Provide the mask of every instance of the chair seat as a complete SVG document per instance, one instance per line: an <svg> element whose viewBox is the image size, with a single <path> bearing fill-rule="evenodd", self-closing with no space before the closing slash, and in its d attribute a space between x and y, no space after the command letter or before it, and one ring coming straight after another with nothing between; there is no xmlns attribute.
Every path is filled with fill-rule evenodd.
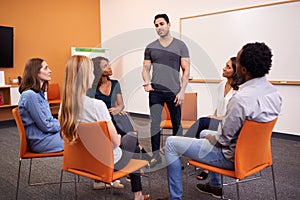
<svg viewBox="0 0 300 200"><path fill-rule="evenodd" d="M54 157L63 156L64 151L63 153L63 151L59 152L47 153L37 153L29 151L25 151L27 152L23 155L19 157L23 159L37 158L48 157Z"/></svg>
<svg viewBox="0 0 300 200"><path fill-rule="evenodd" d="M161 125L160 123L160 128L168 129L172 129L172 124L171 120L162 120ZM183 129L189 129L193 124L194 123L196 122L194 121L192 121L182 120L181 123Z"/></svg>
<svg viewBox="0 0 300 200"><path fill-rule="evenodd" d="M235 171L233 170L222 169L217 167L212 166L207 164L201 163L197 161L193 160L189 160L188 163L190 165L192 165L198 168L205 169L209 171L210 171L222 174L229 177L235 178Z"/></svg>
<svg viewBox="0 0 300 200"><path fill-rule="evenodd" d="M111 181L119 179L134 171L136 171L148 165L148 161L144 160L131 159L130 161L125 167L118 171L115 171L113 174L112 180ZM91 179L98 180L105 182L107 181L103 180L103 177L98 176L88 172L80 170L69 168L68 169L64 171L66 171L80 175Z"/></svg>
<svg viewBox="0 0 300 200"><path fill-rule="evenodd" d="M224 169L216 167L203 163L193 160L189 160L187 164L192 165L198 168L205 169L209 171L215 172L232 178L239 179L241 180L258 172L272 165L272 163L265 163L255 167L256 168L250 169L242 174L238 174L235 170L232 170Z"/></svg>
<svg viewBox="0 0 300 200"><path fill-rule="evenodd" d="M183 130L184 129L188 129L196 122L194 121L190 121L182 120L181 122Z"/></svg>
<svg viewBox="0 0 300 200"><path fill-rule="evenodd" d="M61 102L61 100L59 99L55 100L48 100L48 102L50 105L53 104L60 104Z"/></svg>
<svg viewBox="0 0 300 200"><path fill-rule="evenodd" d="M129 163L123 168L119 171L114 172L113 177L114 180L118 179L127 175L127 174L133 172L131 171L136 171L148 165L148 161L144 160L131 159Z"/></svg>
<svg viewBox="0 0 300 200"><path fill-rule="evenodd" d="M171 120L162 120L161 125L160 123L160 128L168 129L172 129L172 124Z"/></svg>

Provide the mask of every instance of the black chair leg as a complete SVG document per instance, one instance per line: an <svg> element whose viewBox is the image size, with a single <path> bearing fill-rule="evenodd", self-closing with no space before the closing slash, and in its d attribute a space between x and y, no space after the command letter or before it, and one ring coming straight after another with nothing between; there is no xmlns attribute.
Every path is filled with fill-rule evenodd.
<svg viewBox="0 0 300 200"><path fill-rule="evenodd" d="M19 164L18 175L17 182L16 195L16 200L18 199L18 195L19 185L20 176L21 164L22 159L20 157Z"/></svg>
<svg viewBox="0 0 300 200"><path fill-rule="evenodd" d="M240 180L236 179L236 185L237 195L237 199L239 200L240 199L239 190L239 181Z"/></svg>
<svg viewBox="0 0 300 200"><path fill-rule="evenodd" d="M59 199L61 199L61 195L62 183L63 174L63 170L61 170L60 182L59 191Z"/></svg>
<svg viewBox="0 0 300 200"><path fill-rule="evenodd" d="M74 173L74 177L75 189L75 199L77 200L77 188L76 175Z"/></svg>
<svg viewBox="0 0 300 200"><path fill-rule="evenodd" d="M275 196L275 200L277 200L277 192L276 188L275 177L274 172L273 165L271 165L272 174L273 182L274 192Z"/></svg>
<svg viewBox="0 0 300 200"><path fill-rule="evenodd" d="M29 172L28 181L28 185L33 185L30 183L31 177L31 173L32 163L32 159L30 159L30 163Z"/></svg>

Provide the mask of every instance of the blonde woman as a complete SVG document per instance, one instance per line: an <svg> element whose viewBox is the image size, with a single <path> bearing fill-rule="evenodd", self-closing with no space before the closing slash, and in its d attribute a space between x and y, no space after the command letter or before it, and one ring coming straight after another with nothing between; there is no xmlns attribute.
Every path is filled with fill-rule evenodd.
<svg viewBox="0 0 300 200"><path fill-rule="evenodd" d="M66 66L64 85L62 100L60 120L62 133L68 140L70 143L76 141L78 137L76 133L76 129L79 122L106 121L108 126L114 148L114 157L115 169L118 170L126 165L131 157L130 156L135 150L135 145L137 141L136 133L131 132L121 138L117 132L112 122L110 115L104 102L100 100L86 96L87 91L92 85L94 79L93 70L93 62L88 58L84 56L73 56L68 59ZM140 174L130 174L132 190L135 200L149 199L150 195L142 195L142 188ZM98 182L94 182L94 187L97 187ZM122 150L120 147L122 144Z"/></svg>

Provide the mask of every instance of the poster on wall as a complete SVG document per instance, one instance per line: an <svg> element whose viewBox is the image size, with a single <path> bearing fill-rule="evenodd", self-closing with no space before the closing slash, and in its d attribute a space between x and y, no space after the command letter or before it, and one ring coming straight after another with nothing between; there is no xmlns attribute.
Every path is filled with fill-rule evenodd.
<svg viewBox="0 0 300 200"><path fill-rule="evenodd" d="M92 59L92 58L100 56L104 57L109 59L109 49L97 48L87 48L75 47L71 47L71 52L72 56L75 55L83 55L88 57Z"/></svg>

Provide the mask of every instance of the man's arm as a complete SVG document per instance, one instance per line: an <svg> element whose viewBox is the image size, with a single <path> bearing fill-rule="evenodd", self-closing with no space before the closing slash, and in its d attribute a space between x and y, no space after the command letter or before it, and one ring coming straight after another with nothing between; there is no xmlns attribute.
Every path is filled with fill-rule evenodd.
<svg viewBox="0 0 300 200"><path fill-rule="evenodd" d="M151 85L150 78L151 80L150 75L151 65L151 61L149 60L144 60L143 64L142 75L144 82L143 86L144 86L145 91L148 92L153 91L153 89Z"/></svg>
<svg viewBox="0 0 300 200"><path fill-rule="evenodd" d="M181 80L182 84L180 92L177 94L174 102L176 103L176 107L177 106L183 103L184 99L184 94L189 80L190 72L190 59L188 58L181 58L181 67L183 72L182 75Z"/></svg>
<svg viewBox="0 0 300 200"><path fill-rule="evenodd" d="M232 142L233 140L237 139L237 135L239 132L248 114L246 105L251 105L242 99L237 97L238 96L233 96L230 100L227 106L227 110L222 128L222 133L218 139L218 142L224 146L229 146ZM249 108L251 111L250 107Z"/></svg>
<svg viewBox="0 0 300 200"><path fill-rule="evenodd" d="M209 134L204 137L213 145L219 147L227 147L231 145L233 140L237 139L237 135L243 124L245 119L245 113L246 113L243 105L248 105L244 103L240 103L243 101L240 99L238 99L234 97L232 97L228 104L227 109L228 107L226 114L225 119L224 117L222 128L218 130L218 133L219 137L215 137L217 136Z"/></svg>

